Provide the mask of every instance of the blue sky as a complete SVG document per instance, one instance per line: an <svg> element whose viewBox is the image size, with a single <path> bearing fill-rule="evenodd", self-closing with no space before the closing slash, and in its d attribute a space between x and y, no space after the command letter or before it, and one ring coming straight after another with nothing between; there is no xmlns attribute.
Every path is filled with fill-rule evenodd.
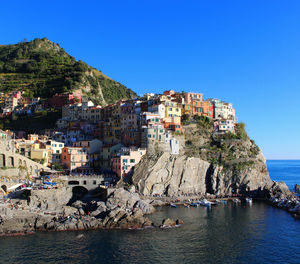
<svg viewBox="0 0 300 264"><path fill-rule="evenodd" d="M244 0L170 1L157 0L145 1L75 1L1 1L0 44L13 44L22 40L46 37L59 44L70 54L101 70L110 77L122 83L140 94L147 92L161 92L168 89L202 92L205 98L214 97L233 103L237 111L238 120L246 123L248 133L262 149L267 159L300 159L299 85L300 79L300 1L267 1Z"/></svg>

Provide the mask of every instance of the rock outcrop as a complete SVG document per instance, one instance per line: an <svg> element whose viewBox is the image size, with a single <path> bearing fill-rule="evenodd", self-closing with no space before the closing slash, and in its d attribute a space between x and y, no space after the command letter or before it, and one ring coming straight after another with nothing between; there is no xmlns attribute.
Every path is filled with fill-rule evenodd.
<svg viewBox="0 0 300 264"><path fill-rule="evenodd" d="M14 199L7 201L4 204L0 204L0 234L15 234L28 233L40 230L49 230L54 231L104 228L109 229L115 228L122 229L132 229L152 227L153 223L144 215L155 211L151 200L141 200L138 194L129 192L122 188L114 189L108 189L107 196L104 202L93 198L85 202L78 200L69 205L72 195L72 188L60 188L62 189L44 190L33 190L26 200L22 199Z"/></svg>
<svg viewBox="0 0 300 264"><path fill-rule="evenodd" d="M164 149L157 143L149 143L148 152L143 158L141 162L136 166L132 178L127 181L133 184L141 194L159 196L163 195L171 197L191 195L205 196L209 194L223 196L239 193L248 193L261 195L265 189L274 188L274 183L270 178L266 165L266 161L262 153L255 143L247 137L240 138L236 135L216 135L211 131L195 125L185 127L185 132L186 140L183 144L179 155L174 155L161 149ZM279 188L287 189L282 185L275 185Z"/></svg>
<svg viewBox="0 0 300 264"><path fill-rule="evenodd" d="M272 186L272 182L268 174L263 156L260 154L251 166L247 167L240 171L234 170L226 170L223 166L212 164L197 157L188 157L185 155L173 155L169 153L163 153L162 155L151 160L153 157L149 156L145 157L137 167L132 179L138 190L144 195L156 195L177 196L181 194L190 195L204 195L208 194L223 195L231 195L232 193L244 191L254 191L267 186Z"/></svg>

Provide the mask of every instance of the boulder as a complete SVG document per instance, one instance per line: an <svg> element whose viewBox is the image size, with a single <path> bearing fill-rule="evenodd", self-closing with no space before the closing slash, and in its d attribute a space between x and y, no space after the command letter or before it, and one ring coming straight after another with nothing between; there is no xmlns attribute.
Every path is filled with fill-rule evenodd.
<svg viewBox="0 0 300 264"><path fill-rule="evenodd" d="M78 211L81 216L84 216L86 214L83 208L79 208Z"/></svg>
<svg viewBox="0 0 300 264"><path fill-rule="evenodd" d="M183 220L179 219L176 220L176 225L183 225L184 224Z"/></svg>
<svg viewBox="0 0 300 264"><path fill-rule="evenodd" d="M172 219L168 218L167 219L163 219L162 221L162 225L161 223L160 228L166 228L175 227L176 225L176 221Z"/></svg>
<svg viewBox="0 0 300 264"><path fill-rule="evenodd" d="M68 206L63 206L63 215L65 216L69 216L73 215L78 212L78 209L74 207Z"/></svg>
<svg viewBox="0 0 300 264"><path fill-rule="evenodd" d="M300 185L296 184L295 185L295 192L299 194L300 194Z"/></svg>
<svg viewBox="0 0 300 264"><path fill-rule="evenodd" d="M149 203L152 201L148 200L140 200L135 204L134 208L140 208L144 214L150 214L156 211L155 210L155 209L152 204Z"/></svg>
<svg viewBox="0 0 300 264"><path fill-rule="evenodd" d="M32 208L38 208L42 210L61 212L63 211L63 206L67 205L70 200L72 197L72 188L63 187L58 189L44 190L31 190L31 194L29 198L28 197L29 202L28 205Z"/></svg>

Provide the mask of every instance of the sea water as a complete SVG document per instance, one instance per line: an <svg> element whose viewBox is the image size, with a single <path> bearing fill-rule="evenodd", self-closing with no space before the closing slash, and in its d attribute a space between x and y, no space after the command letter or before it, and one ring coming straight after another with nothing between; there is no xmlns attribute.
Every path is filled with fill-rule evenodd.
<svg viewBox="0 0 300 264"><path fill-rule="evenodd" d="M177 208L165 207L159 209L151 218L156 224L160 224L161 220L168 217L181 219L185 222L182 227L170 229L124 230L108 230L60 232L45 232L23 237L1 237L0 242L1 263L134 263L266 263L300 263L300 221L293 218L289 213L260 202L255 201L253 205L228 203L227 205L219 205L210 209L205 207L189 208L181 206ZM273 180L285 180L291 188L296 182L300 183L300 161L268 161L267 165Z"/></svg>

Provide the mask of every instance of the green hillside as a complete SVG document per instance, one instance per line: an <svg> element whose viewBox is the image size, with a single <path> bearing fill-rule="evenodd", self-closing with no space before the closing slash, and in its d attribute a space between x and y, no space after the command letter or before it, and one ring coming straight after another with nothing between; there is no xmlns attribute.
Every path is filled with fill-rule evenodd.
<svg viewBox="0 0 300 264"><path fill-rule="evenodd" d="M107 77L101 72L81 61L76 61L75 58L66 53L58 44L52 42L45 38L41 39L35 39L29 42L23 42L13 45L0 45L0 91L6 92L17 89L25 91L25 96L48 98L57 93L76 91L97 103L102 104L112 103L123 98L131 98L137 96L134 92L123 85Z"/></svg>

